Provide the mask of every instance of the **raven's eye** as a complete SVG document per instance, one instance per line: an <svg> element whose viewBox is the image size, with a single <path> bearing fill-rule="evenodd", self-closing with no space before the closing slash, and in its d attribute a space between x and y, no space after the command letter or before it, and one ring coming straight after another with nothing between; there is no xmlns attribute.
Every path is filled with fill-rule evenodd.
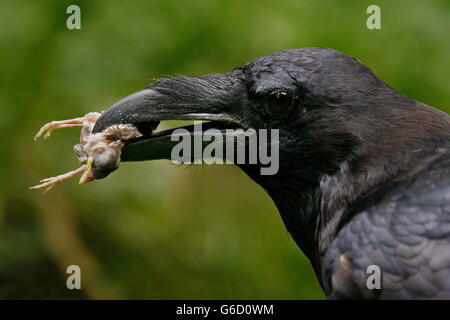
<svg viewBox="0 0 450 320"><path fill-rule="evenodd" d="M267 104L271 111L275 113L280 113L288 111L292 104L293 100L292 96L287 92L285 91L278 91L271 93L267 98Z"/></svg>

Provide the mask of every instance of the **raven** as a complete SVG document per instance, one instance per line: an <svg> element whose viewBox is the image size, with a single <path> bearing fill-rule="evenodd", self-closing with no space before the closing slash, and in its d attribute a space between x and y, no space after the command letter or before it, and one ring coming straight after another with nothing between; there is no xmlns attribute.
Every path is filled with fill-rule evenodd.
<svg viewBox="0 0 450 320"><path fill-rule="evenodd" d="M254 60L227 73L202 76L159 79L149 87L124 98L106 110L95 123L93 133L99 133L113 125L134 124L144 136L128 143L123 150L122 161L137 161L169 158L172 144L170 136L174 129L155 133L145 130L162 120L210 120L207 128L231 128L279 129L279 171L274 175L260 175L259 165L239 164L240 168L266 190L276 205L288 231L310 261L325 293L329 299L450 299L450 116L434 108L414 100L394 90L372 73L365 65L349 55L327 48L301 48L280 51ZM376 266L381 271L381 285L375 288L368 286L369 266Z"/></svg>

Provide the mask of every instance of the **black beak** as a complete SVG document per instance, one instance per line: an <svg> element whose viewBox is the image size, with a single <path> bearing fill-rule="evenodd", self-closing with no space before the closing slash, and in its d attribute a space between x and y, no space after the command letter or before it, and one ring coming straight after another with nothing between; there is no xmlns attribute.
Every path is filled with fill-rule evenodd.
<svg viewBox="0 0 450 320"><path fill-rule="evenodd" d="M165 159L170 158L171 149L177 142L172 136L187 134L192 138L201 133L193 125L184 127L183 133L174 132L177 128L156 132L152 130L163 120L212 120L202 125L202 129L217 128L225 133L225 129L244 127L239 122L239 101L243 99L242 84L239 78L239 71L235 70L229 73L219 74L213 74L205 76L172 78L159 80L147 89L132 94L119 101L105 111L97 121L93 133L100 132L113 124L133 124L143 133L143 137L128 142L122 151L122 161L135 161Z"/></svg>

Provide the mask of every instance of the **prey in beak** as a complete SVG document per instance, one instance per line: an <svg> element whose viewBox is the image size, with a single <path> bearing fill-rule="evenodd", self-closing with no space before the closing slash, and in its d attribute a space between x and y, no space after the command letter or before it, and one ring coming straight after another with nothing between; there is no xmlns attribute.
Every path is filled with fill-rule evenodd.
<svg viewBox="0 0 450 320"><path fill-rule="evenodd" d="M180 139L195 139L209 129L219 132L228 141L237 139L233 130L256 128L279 128L278 122L282 117L271 119L265 98L274 92L271 86L256 87L249 92L247 75L241 67L230 72L192 77L167 78L158 80L148 88L127 96L110 107L102 113L92 112L83 117L62 121L53 121L43 126L36 135L35 140L45 133L46 139L54 129L78 126L82 127L80 143L74 146L77 157L83 166L71 172L42 180L40 184L30 188L35 189L44 188L46 192L56 185L76 175L81 174L80 184L103 178L116 169L121 161L142 161L164 159L171 159L171 151ZM192 125L159 131L155 131L160 122L166 120L178 120L205 121L200 132ZM229 158L228 154L223 157L229 163L236 163L236 156L233 152L233 158ZM252 172L260 163L247 167ZM290 106L285 106L288 113Z"/></svg>
<svg viewBox="0 0 450 320"><path fill-rule="evenodd" d="M45 132L44 138L48 138L53 130L61 128L80 126L82 127L80 138L80 143L74 146L74 150L79 160L83 165L79 168L64 174L40 180L41 184L32 187L29 189L36 189L45 188L44 192L48 191L58 184L68 179L77 175L82 174L79 183L84 184L94 180L104 178L111 172L117 169L120 162L121 150L127 141L142 136L142 135L136 127L130 124L126 124L112 125L101 133L93 134L92 131L95 123L101 114L96 112L92 112L87 114L83 117L60 121L53 121L43 126L35 136L35 141Z"/></svg>

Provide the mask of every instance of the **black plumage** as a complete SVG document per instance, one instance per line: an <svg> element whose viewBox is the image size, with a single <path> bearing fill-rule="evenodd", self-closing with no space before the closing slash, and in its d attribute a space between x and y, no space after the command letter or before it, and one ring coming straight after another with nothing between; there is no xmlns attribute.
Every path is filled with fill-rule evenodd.
<svg viewBox="0 0 450 320"><path fill-rule="evenodd" d="M255 60L228 73L203 76L161 79L148 88L123 99L104 112L94 127L94 132L99 132L114 124L123 123L135 124L138 128L159 120L182 119L210 120L219 128L225 128L229 122L242 128L279 129L280 167L276 175L260 176L259 165L239 165L250 177L264 188L274 201L289 232L311 262L325 292L329 298L378 298L395 299L450 298L450 116L401 94L388 86L359 61L338 51L322 48L304 48L281 51ZM149 134L127 145L123 150L122 161L148 160L169 157L168 148L160 148L165 140L168 146L170 131L157 134ZM382 289L369 290L366 285L368 265L378 265L382 272Z"/></svg>

